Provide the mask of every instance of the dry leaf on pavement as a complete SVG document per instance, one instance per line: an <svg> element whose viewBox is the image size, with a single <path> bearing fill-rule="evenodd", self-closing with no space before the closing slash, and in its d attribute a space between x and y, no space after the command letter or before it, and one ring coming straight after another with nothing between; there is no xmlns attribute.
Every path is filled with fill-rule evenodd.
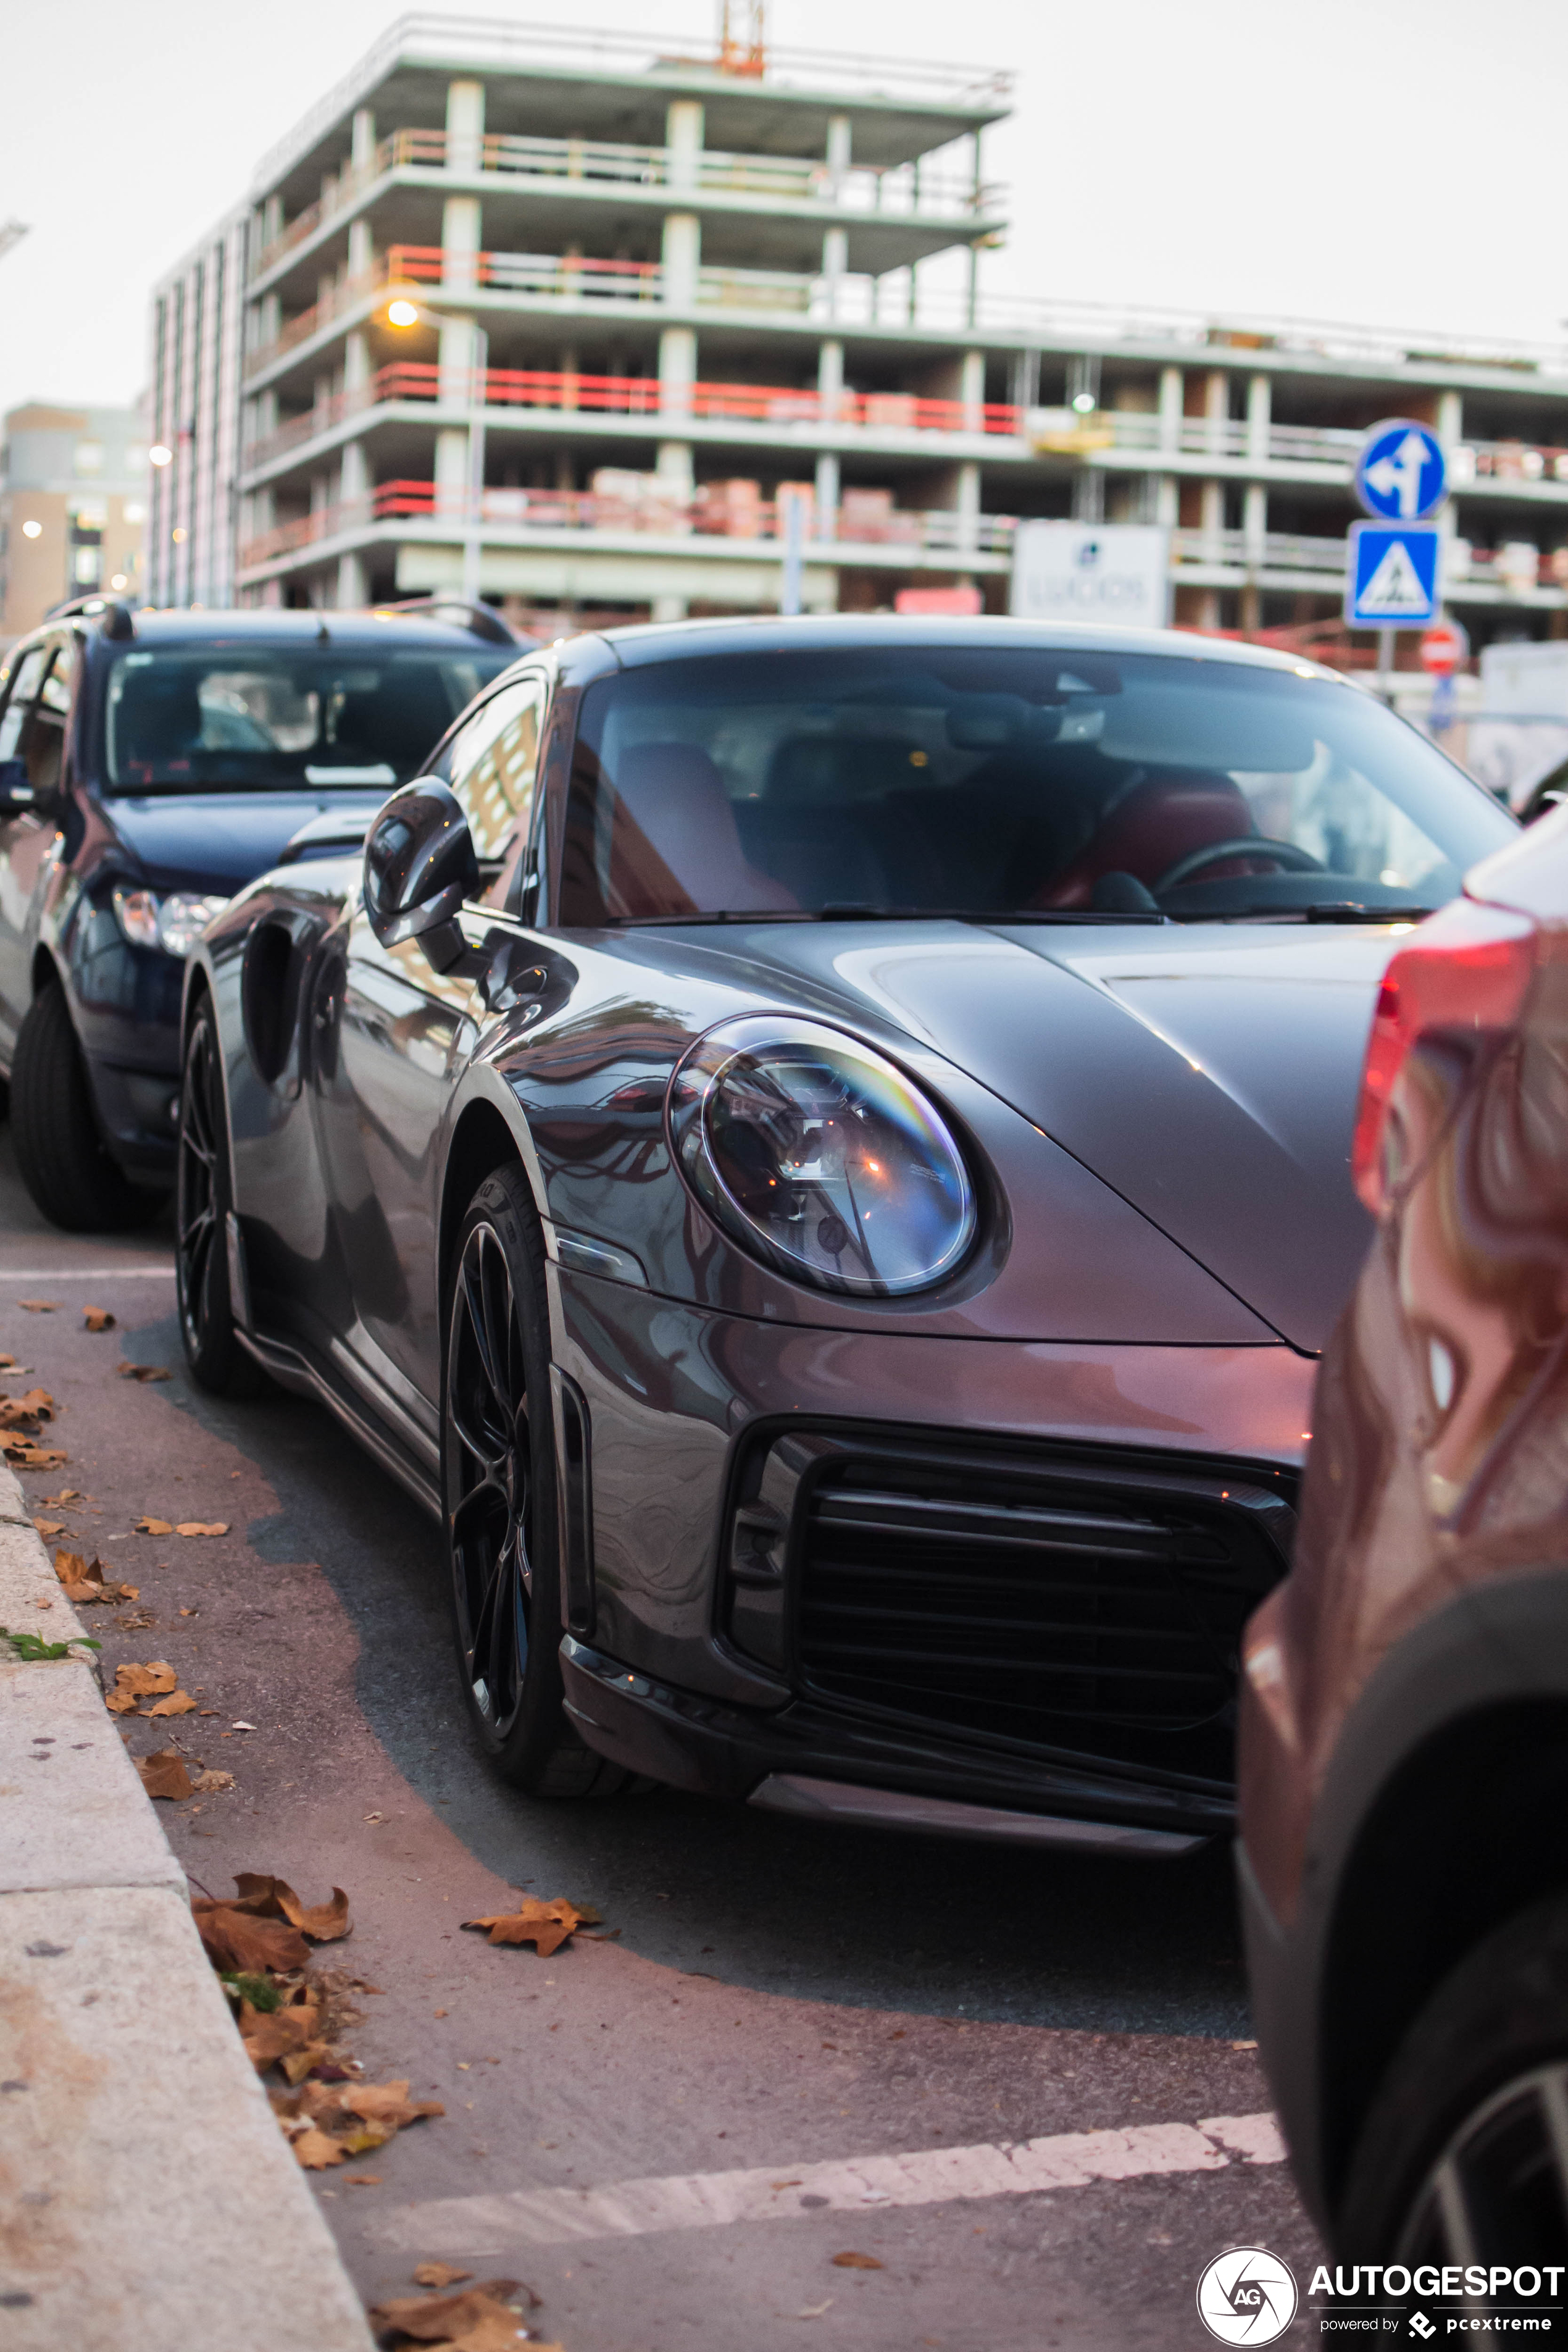
<svg viewBox="0 0 1568 2352"><path fill-rule="evenodd" d="M474 2329L494 2322L510 2333L494 2338L497 2346L524 2340L520 2315L507 2307L509 2301L525 2299L531 2308L538 2299L518 2282L494 2278L448 2295L396 2298L376 2306L368 2315L378 2334L398 2334L416 2341L445 2345L467 2341Z"/></svg>
<svg viewBox="0 0 1568 2352"><path fill-rule="evenodd" d="M172 1376L165 1368L155 1366L136 1364L129 1361L122 1361L116 1367L118 1377L146 1382L166 1381Z"/></svg>
<svg viewBox="0 0 1568 2352"><path fill-rule="evenodd" d="M0 1352L0 1370L15 1369L16 1364L16 1359L8 1353Z"/></svg>
<svg viewBox="0 0 1568 2352"><path fill-rule="evenodd" d="M183 1538L224 1536L229 1531L229 1523L224 1522L204 1523L193 1521L187 1521L177 1525L173 1531Z"/></svg>
<svg viewBox="0 0 1568 2352"><path fill-rule="evenodd" d="M885 2265L877 2258L863 2252L849 2251L838 2253L831 2258L832 2266L870 2271L883 2269Z"/></svg>
<svg viewBox="0 0 1568 2352"><path fill-rule="evenodd" d="M21 1309L32 1313L45 1313L57 1311L59 1302L25 1299L17 1302Z"/></svg>
<svg viewBox="0 0 1568 2352"><path fill-rule="evenodd" d="M107 1695L105 1703L108 1710L118 1716L139 1712L135 1694L126 1691L115 1690Z"/></svg>
<svg viewBox="0 0 1568 2352"><path fill-rule="evenodd" d="M19 1429L29 1433L35 1433L37 1423L52 1420L57 1410L56 1402L49 1391L36 1387L21 1397L0 1397L0 1428Z"/></svg>
<svg viewBox="0 0 1568 2352"><path fill-rule="evenodd" d="M347 1895L340 1888L333 1888L331 1903L310 1906L304 1904L287 1883L268 1874L244 1873L235 1874L236 1906L259 1916L283 1918L314 1941L340 1940L351 1931Z"/></svg>
<svg viewBox="0 0 1568 2352"><path fill-rule="evenodd" d="M270 1969L287 1971L306 1967L309 1950L301 1935L284 1919L260 1917L236 1905L210 1898L195 1898L192 1904L193 1916L210 1959L220 1972L265 1972Z"/></svg>
<svg viewBox="0 0 1568 2352"><path fill-rule="evenodd" d="M85 1328L90 1333L99 1333L112 1329L116 1324L116 1318L110 1310L87 1304L83 1309Z"/></svg>
<svg viewBox="0 0 1568 2352"><path fill-rule="evenodd" d="M234 1773L225 1770L209 1768L201 1771L193 1780L193 1787L196 1793L217 1793L232 1790L235 1784Z"/></svg>
<svg viewBox="0 0 1568 2352"><path fill-rule="evenodd" d="M89 1562L80 1554L57 1549L55 1554L55 1570L68 1598L75 1604L131 1602L140 1598L140 1589L126 1583L106 1581L101 1560L96 1557Z"/></svg>
<svg viewBox="0 0 1568 2352"><path fill-rule="evenodd" d="M307 2169L326 2168L384 2145L402 2126L427 2116L442 2116L445 2112L440 2102L409 2102L407 2081L382 2085L365 2085L308 2079L291 2093L270 2093L271 2103L282 2129L290 2141L298 2161Z"/></svg>
<svg viewBox="0 0 1568 2352"><path fill-rule="evenodd" d="M434 2259L417 2265L413 2274L413 2283L424 2288L445 2288L472 2279L472 2273Z"/></svg>
<svg viewBox="0 0 1568 2352"><path fill-rule="evenodd" d="M69 1457L58 1448L42 1446L30 1437L16 1432L5 1433L0 1447L6 1462L16 1468L37 1471L52 1471L65 1465Z"/></svg>
<svg viewBox="0 0 1568 2352"><path fill-rule="evenodd" d="M130 1663L120 1665L116 1671L117 1691L130 1694L132 1697L164 1695L176 1689L178 1678L175 1669L166 1662L155 1661L143 1664Z"/></svg>
<svg viewBox="0 0 1568 2352"><path fill-rule="evenodd" d="M149 1717L168 1717L196 1711L197 1701L180 1688L155 1701L152 1706L140 1710L142 1715Z"/></svg>
<svg viewBox="0 0 1568 2352"><path fill-rule="evenodd" d="M181 1801L193 1792L184 1760L176 1751L169 1750L133 1760L146 1791L151 1797Z"/></svg>
<svg viewBox="0 0 1568 2352"><path fill-rule="evenodd" d="M532 1942L540 1958L550 1957L580 1927L599 1925L601 1915L591 1906L578 1906L561 1897L545 1901L523 1895L515 1912L487 1916L462 1923L465 1928L486 1931L491 1945L518 1945Z"/></svg>
<svg viewBox="0 0 1568 2352"><path fill-rule="evenodd" d="M444 2109L439 2101L411 2102L408 2097L409 2084L406 2079L382 2084L352 2084L340 2093L340 2104L354 2116L373 2126L389 2126L395 2130L427 2116L444 2116Z"/></svg>
<svg viewBox="0 0 1568 2352"><path fill-rule="evenodd" d="M35 1517L33 1522L36 1530L44 1539L51 1538L65 1531L65 1523L48 1520L40 1517Z"/></svg>
<svg viewBox="0 0 1568 2352"><path fill-rule="evenodd" d="M134 1527L135 1533L157 1536L163 1536L173 1532L173 1523L155 1517L143 1516L136 1520Z"/></svg>

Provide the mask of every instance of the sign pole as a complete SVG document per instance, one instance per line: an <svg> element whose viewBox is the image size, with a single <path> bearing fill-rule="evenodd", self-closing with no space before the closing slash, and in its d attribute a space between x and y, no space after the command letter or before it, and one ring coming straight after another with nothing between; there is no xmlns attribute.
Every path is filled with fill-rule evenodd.
<svg viewBox="0 0 1568 2352"><path fill-rule="evenodd" d="M1379 690L1385 699L1393 702L1392 679L1396 659L1396 634L1392 628L1383 628L1378 631L1378 654Z"/></svg>

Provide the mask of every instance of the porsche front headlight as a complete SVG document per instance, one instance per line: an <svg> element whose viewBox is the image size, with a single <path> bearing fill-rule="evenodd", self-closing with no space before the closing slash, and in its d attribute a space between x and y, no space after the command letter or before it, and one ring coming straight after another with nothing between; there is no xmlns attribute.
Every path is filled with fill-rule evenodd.
<svg viewBox="0 0 1568 2352"><path fill-rule="evenodd" d="M741 1246L791 1278L825 1289L871 1296L900 1295L934 1285L956 1269L973 1242L977 1223L973 1187L958 1144L939 1112L896 1066L849 1035L810 1021L762 1015L728 1021L699 1041L676 1072L669 1098L672 1140L678 1167L704 1207Z"/></svg>
<svg viewBox="0 0 1568 2352"><path fill-rule="evenodd" d="M113 895L114 910L123 935L132 944L163 951L176 958L184 958L208 922L229 903L225 896L178 892L161 897L151 890L116 890Z"/></svg>

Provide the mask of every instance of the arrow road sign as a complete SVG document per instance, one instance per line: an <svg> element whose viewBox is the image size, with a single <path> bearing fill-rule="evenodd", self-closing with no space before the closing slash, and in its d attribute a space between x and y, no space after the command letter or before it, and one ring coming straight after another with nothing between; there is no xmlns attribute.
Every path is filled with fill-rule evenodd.
<svg viewBox="0 0 1568 2352"><path fill-rule="evenodd" d="M1371 427L1364 438L1355 468L1354 488L1358 499L1370 515L1386 520L1413 521L1427 516L1442 502L1447 488L1447 467L1442 446L1429 428L1410 420L1392 418Z"/></svg>
<svg viewBox="0 0 1568 2352"><path fill-rule="evenodd" d="M1351 627L1386 629L1427 628L1435 619L1439 601L1440 530L1435 525L1387 526L1364 522L1353 525L1349 537L1344 618Z"/></svg>

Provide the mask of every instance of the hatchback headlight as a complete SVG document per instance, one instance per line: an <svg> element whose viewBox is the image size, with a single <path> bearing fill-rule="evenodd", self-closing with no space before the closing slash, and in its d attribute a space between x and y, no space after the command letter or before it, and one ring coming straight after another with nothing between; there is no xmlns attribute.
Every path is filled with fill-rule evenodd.
<svg viewBox="0 0 1568 2352"><path fill-rule="evenodd" d="M860 1042L813 1022L763 1015L728 1021L699 1041L676 1072L669 1099L672 1141L678 1167L704 1207L741 1246L791 1278L833 1291L887 1297L930 1286L956 1269L971 1244L977 1223L973 1187L960 1150L939 1112L896 1066Z"/></svg>
<svg viewBox="0 0 1568 2352"><path fill-rule="evenodd" d="M175 892L161 898L152 891L116 889L113 895L114 912L123 935L131 944L149 949L158 949L176 958L185 958L207 924L229 903L225 896Z"/></svg>

